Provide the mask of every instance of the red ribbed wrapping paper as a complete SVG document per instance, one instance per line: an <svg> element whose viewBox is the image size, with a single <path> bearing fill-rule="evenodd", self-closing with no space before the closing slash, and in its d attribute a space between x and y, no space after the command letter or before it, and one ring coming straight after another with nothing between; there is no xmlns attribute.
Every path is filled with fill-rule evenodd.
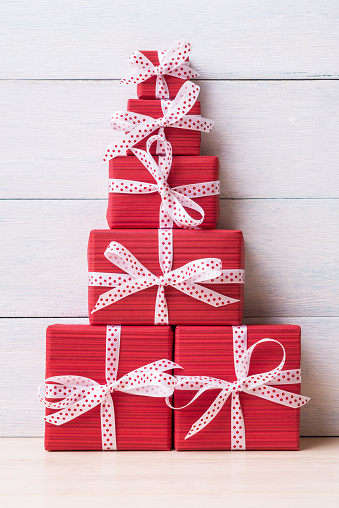
<svg viewBox="0 0 339 508"><path fill-rule="evenodd" d="M106 327L83 325L53 325L47 328L46 339L46 378L59 375L75 375L90 378L101 384L106 384L105 373L106 343ZM117 450L170 450L172 442L172 413L163 399L133 395L120 392L112 392L115 412ZM172 359L173 332L170 326L158 327L153 326L143 327L124 326L121 330L120 355L118 373L118 379L129 372L159 359ZM100 407L99 405L75 419L60 426L45 423L45 449L50 450L102 450ZM47 414L52 414L53 410L47 409Z"/></svg>
<svg viewBox="0 0 339 508"><path fill-rule="evenodd" d="M200 131L171 127L165 127L164 130L167 141L171 142L173 155L200 155L200 147L201 135ZM160 100L151 100L129 99L127 106L127 110L144 115L149 116L156 119L164 116L162 109ZM149 137L157 134L159 130L157 128L153 133L146 137L134 146L135 148L146 149L146 142ZM196 101L192 108L187 114L190 115L200 115L200 101ZM153 154L156 154L156 143L154 143L149 151ZM129 149L126 155L134 155Z"/></svg>
<svg viewBox="0 0 339 508"><path fill-rule="evenodd" d="M178 268L189 262L202 258L213 257L221 259L223 269L244 269L244 248L242 232L226 230L185 230L175 229L173 233L173 270ZM95 230L91 232L88 247L88 272L125 273L105 258L104 253L111 241L118 242L128 249L142 264L156 276L163 275L159 264L158 247L158 230L154 229L116 229L112 230ZM184 324L206 325L212 322L218 324L241 324L243 309L243 284L201 284L206 287L240 301L216 308L186 295L172 287L166 286L165 291L169 314L169 325ZM147 325L154 324L154 318L157 286L151 287L122 299L119 301L92 314L90 314L101 294L109 290L109 287L101 287L89 286L89 314L91 324L124 324Z"/></svg>
<svg viewBox="0 0 339 508"><path fill-rule="evenodd" d="M138 84L137 85L137 95L139 99L156 99L156 76L153 76L148 79ZM174 99L182 85L188 80L184 79L181 79L177 77L169 75L164 75L168 87L169 93L169 98ZM159 66L158 51L139 51L144 55L156 66ZM187 57L186 61L190 60Z"/></svg>
<svg viewBox="0 0 339 508"><path fill-rule="evenodd" d="M108 224L110 228L159 228L159 215L161 200L159 193L155 192L151 194L131 194L109 193L107 215ZM219 161L217 157L209 156L174 156L168 182L170 188L179 186L219 180ZM110 160L109 165L109 178L114 178L139 181L147 183L156 183L153 177L137 157L120 156ZM217 226L219 215L219 195L194 198L195 202L202 207L205 213L205 218L200 227L212 229ZM200 219L200 214L194 210L187 209L188 213L195 219ZM174 228L179 227L174 224Z"/></svg>
<svg viewBox="0 0 339 508"><path fill-rule="evenodd" d="M233 338L232 327L207 326L203 327L191 327L177 326L175 333L175 362L182 366L184 370L176 371L177 375L205 375L232 382L236 380L233 356ZM287 407L244 393L240 393L240 398L246 430L246 450L299 450L299 420L300 410ZM174 442L176 450L229 450L231 446L231 396L216 417L202 430L188 439L184 439L194 422L199 419L212 403L221 390L209 390L201 395L194 403L185 409L174 411ZM300 327L292 325L251 325L247 327L248 348L262 338L271 338L280 342L286 350L286 359L283 370L300 369ZM257 347L252 354L249 375L265 372L274 368L281 362L282 354L280 346L273 343L264 343ZM174 397L174 406L184 406L194 395L196 391L176 391ZM278 385L280 389L300 394L300 384Z"/></svg>

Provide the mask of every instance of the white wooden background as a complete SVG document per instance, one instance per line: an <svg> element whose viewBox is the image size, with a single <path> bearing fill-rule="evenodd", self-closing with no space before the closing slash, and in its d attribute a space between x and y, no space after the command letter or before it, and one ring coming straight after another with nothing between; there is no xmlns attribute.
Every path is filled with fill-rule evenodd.
<svg viewBox="0 0 339 508"><path fill-rule="evenodd" d="M7 436L42 436L41 410L34 394L44 374L44 330L50 322L87 323L86 250L89 230L105 227L107 167L100 164L103 149L112 136L109 126L109 113L125 107L127 98L135 96L135 89L120 87L116 81L129 70L127 58L136 49L166 48L181 35L193 42L192 66L199 71L203 114L217 121L214 131L203 139L203 154L218 155L221 161L222 195L220 227L242 229L245 236L247 277L245 314L247 323L294 323L303 326L303 394L312 396L312 402L302 410L302 435L339 435L339 423L338 249L339 41L339 2L335 0L242 0L153 0L135 1L48 0L2 1L0 9L1 39L0 49L1 143L1 279L0 434Z"/></svg>

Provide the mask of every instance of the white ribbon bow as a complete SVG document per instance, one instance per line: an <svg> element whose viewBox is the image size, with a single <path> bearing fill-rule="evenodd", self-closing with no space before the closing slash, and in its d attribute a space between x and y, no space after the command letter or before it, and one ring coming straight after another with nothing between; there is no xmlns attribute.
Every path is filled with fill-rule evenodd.
<svg viewBox="0 0 339 508"><path fill-rule="evenodd" d="M101 408L101 421L103 449L116 449L115 424L114 410L112 394L115 390L129 394L152 397L171 397L177 380L171 375L164 371L181 367L171 361L164 359L149 364L134 370L120 378L119 380L102 385L91 379L80 376L54 376L47 379L39 386L38 397L45 407L59 411L43 418L46 422L58 426L65 424L100 404ZM61 402L51 402L46 399L63 398ZM45 396L40 395L41 388L45 383Z"/></svg>
<svg viewBox="0 0 339 508"><path fill-rule="evenodd" d="M170 75L184 80L198 77L199 73L190 68L187 59L191 50L191 44L182 38L172 45L168 51L158 52L159 66L155 66L144 54L138 51L134 52L129 59L129 61L135 69L135 72L121 80L119 84L138 84L148 79L153 76L156 76L156 99L165 99L169 98L169 90L164 75Z"/></svg>
<svg viewBox="0 0 339 508"><path fill-rule="evenodd" d="M171 144L158 135L155 135L148 139L147 144L147 151L133 148L132 151L153 177L157 183L155 184L142 182L138 181L114 178L109 180L109 192L116 193L122 193L145 194L159 192L161 199L160 216L159 220L161 228L168 228L173 227L173 222L179 227L190 229L195 229L203 222L205 214L204 210L188 196L190 195L197 197L216 195L220 193L220 181L213 181L170 188L167 182L168 177L170 173L172 162L172 153ZM150 153L150 147L155 141L159 141L165 145L165 157L159 157L158 165ZM192 209L200 213L201 219L193 219L186 211L184 207Z"/></svg>
<svg viewBox="0 0 339 508"><path fill-rule="evenodd" d="M191 297L201 301L213 307L218 307L234 303L239 301L197 284L198 281L205 284L236 283L243 283L244 270L223 270L220 258L204 258L190 262L175 270L172 270L173 248L172 229L164 230L159 229L159 263L164 275L158 277L153 274L137 260L133 254L122 245L116 242L111 242L103 255L111 262L126 272L129 276L119 274L90 272L88 282L89 286L113 286L114 289L102 294L97 301L91 313L111 305L125 297L153 286L158 286L155 310L155 324L168 324L168 311L164 286L171 286Z"/></svg>
<svg viewBox="0 0 339 508"><path fill-rule="evenodd" d="M244 336L240 337L240 330L246 330L246 326L233 327L234 339L235 369L237 380L232 383L215 378L204 376L177 376L178 383L175 390L199 390L189 403L182 407L173 409L182 409L188 406L207 390L214 389L221 389L219 394L204 414L192 426L185 438L186 440L199 432L213 420L224 405L230 395L232 395L231 414L232 427L231 432L231 450L246 450L245 433L245 424L241 407L239 395L240 391L292 408L299 408L308 402L310 398L290 392L276 388L276 385L301 383L300 370L281 371L285 362L286 354L283 345L278 341L268 338L261 339L248 349L246 345L240 345L240 338L245 342ZM264 373L248 376L251 356L255 347L266 342L275 342L283 349L283 359L275 369ZM173 408L167 398L166 403ZM274 385L273 389L270 385Z"/></svg>
<svg viewBox="0 0 339 508"><path fill-rule="evenodd" d="M115 157L126 154L126 151L156 130L160 128L159 132L164 138L163 129L168 126L177 128L208 132L212 130L214 122L204 118L199 115L186 115L190 110L196 101L200 90L199 86L191 82L186 82L180 89L175 99L171 101L164 101L167 103L163 108L165 112L164 116L157 119L152 117L128 111L122 112L116 112L111 118L112 128L117 131L127 132L123 139L109 146L106 150L103 161L109 160Z"/></svg>

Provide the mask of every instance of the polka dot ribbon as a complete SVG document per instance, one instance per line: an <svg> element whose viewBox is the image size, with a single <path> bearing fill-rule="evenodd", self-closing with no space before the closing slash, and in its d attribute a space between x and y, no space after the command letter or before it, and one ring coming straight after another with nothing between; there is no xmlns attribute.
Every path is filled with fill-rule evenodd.
<svg viewBox="0 0 339 508"><path fill-rule="evenodd" d="M43 418L46 422L58 426L62 425L80 416L100 404L101 414L101 423L102 445L103 450L117 450L114 409L112 393L118 391L130 394L151 397L170 397L173 393L176 381L172 375L165 373L165 371L181 367L171 361L165 359L154 362L134 370L117 380L121 330L121 326L108 326L106 330L106 385L101 385L95 381L86 377L70 375L62 376L54 376L47 379L40 386L38 392L38 398L47 408L61 410ZM44 384L45 394L41 396L41 389ZM55 398L64 400L56 402L50 402Z"/></svg>
<svg viewBox="0 0 339 508"><path fill-rule="evenodd" d="M148 79L153 76L156 76L156 84L155 97L158 99L164 99L169 98L169 91L164 75L170 75L185 80L197 77L199 73L190 68L187 59L192 48L191 44L182 38L174 43L168 51L158 51L159 66L155 66L145 55L138 51L134 52L129 59L129 61L135 69L131 75L122 79L119 84L138 84Z"/></svg>
<svg viewBox="0 0 339 508"><path fill-rule="evenodd" d="M147 144L147 151L136 149L132 149L133 152L140 161L153 177L157 184L148 183L137 181L114 178L109 180L109 193L146 194L158 192L161 198L161 202L159 218L159 228L172 228L174 223L179 227L187 229L197 229L199 225L203 222L205 213L202 207L201 207L191 199L204 196L219 195L220 191L220 181L215 181L186 185L170 188L167 181L171 169L172 159L172 153L171 144L158 135L155 135L148 139ZM158 165L150 153L150 147L155 141L164 143L165 149L165 156L160 156ZM201 217L200 219L193 219L187 212L184 207L197 211Z"/></svg>
<svg viewBox="0 0 339 508"><path fill-rule="evenodd" d="M195 395L188 404L179 409L187 407L203 393L207 390L216 389L221 390L215 400L199 420L194 423L185 438L186 440L199 432L215 418L230 396L232 396L231 405L231 450L246 450L245 431L245 424L239 396L241 391L291 408L299 408L308 402L310 398L275 388L278 384L295 384L301 382L300 369L283 371L286 355L285 350L281 343L273 339L263 338L247 349L247 326L233 326L233 343L235 372L237 380L232 383L218 379L205 376L177 376L178 383L175 390L198 390ZM252 353L257 346L268 342L275 342L281 347L283 354L282 360L278 366L272 370L264 373L248 376L249 367ZM170 402L167 398L166 403L171 407Z"/></svg>
<svg viewBox="0 0 339 508"><path fill-rule="evenodd" d="M126 133L123 139L107 147L103 161L109 160L117 156L125 155L127 150L131 148L140 141L155 131L159 129L159 134L164 135L163 129L168 126L176 128L194 130L205 132L211 132L214 122L204 118L199 115L186 115L190 110L198 98L200 87L189 81L184 83L178 92L176 98L170 101L161 101L164 116L156 119L152 117L128 111L122 112L116 112L111 118L111 125L114 130Z"/></svg>
<svg viewBox="0 0 339 508"><path fill-rule="evenodd" d="M173 229L158 229L159 262L163 275L158 277L153 274L137 260L133 254L122 245L116 242L111 242L103 255L111 262L129 275L97 272L89 272L88 286L106 286L115 288L102 294L97 301L91 313L93 313L133 294L153 286L158 286L155 308L154 324L168 324L169 320L165 291L165 286L171 286L191 297L201 301L213 307L219 307L239 301L202 286L196 283L213 284L244 283L244 270L223 270L221 260L217 258L203 258L188 263L172 271L173 247Z"/></svg>

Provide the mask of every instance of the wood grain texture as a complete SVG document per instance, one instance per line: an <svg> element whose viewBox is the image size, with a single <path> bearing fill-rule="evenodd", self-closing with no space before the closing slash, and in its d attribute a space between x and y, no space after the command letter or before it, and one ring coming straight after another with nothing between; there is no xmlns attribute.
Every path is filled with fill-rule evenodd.
<svg viewBox="0 0 339 508"><path fill-rule="evenodd" d="M0 436L42 436L44 428L42 418L44 411L36 396L37 388L44 378L45 348L45 331L48 325L56 323L71 324L88 324L88 318L54 318L0 319L0 342L2 353L0 359L0 383L2 387L0 394ZM337 366L337 332L339 324L339 318L266 317L245 318L245 324L291 324L300 325L302 329L302 393L313 398L301 411L301 435L339 435L339 372Z"/></svg>
<svg viewBox="0 0 339 508"><path fill-rule="evenodd" d="M337 0L305 0L280 2L245 0L240 3L235 0L210 0L207 7L206 0L195 0L194 2L145 0L141 3L136 0L119 1L105 0L95 3L88 0L75 0L70 4L64 0L25 2L5 0L2 4L1 27L3 41L1 47L1 78L6 79L16 78L39 79L53 78L102 79L120 78L129 71L127 60L131 53L137 49L166 49L179 37L183 36L192 41L194 48L192 63L204 78L228 79L269 78L307 78L338 77L338 28L339 8Z"/></svg>
<svg viewBox="0 0 339 508"><path fill-rule="evenodd" d="M45 453L41 439L2 439L0 457L1 492L0 501L7 508L18 508L24 505L28 508L62 507L69 508L75 506L90 508L97 503L103 508L115 506L149 508L161 506L165 508L194 506L198 508L231 506L235 508L281 508L318 507L337 508L339 501L338 477L339 471L339 438L304 438L301 442L301 451L265 452L166 452L83 452Z"/></svg>
<svg viewBox="0 0 339 508"><path fill-rule="evenodd" d="M86 248L90 229L106 227L107 167L101 164L102 149L113 139L108 119L113 111L125 109L128 98L136 96L134 88L119 86L117 80L130 71L127 59L135 49L167 48L181 35L193 42L192 66L200 72L202 114L217 121L211 134L203 136L201 153L220 157L222 208L219 227L243 229L245 235L247 278L244 310L248 322L290 322L303 327L303 392L313 399L303 410L302 434L339 435L337 354L338 300L337 292L338 238L338 180L339 102L338 97L339 5L336 0L308 0L277 2L250 0L210 0L160 2L153 0L99 1L81 0L3 1L0 8L1 45L0 94L1 100L0 133L0 169L3 179L0 191L1 241L2 336L0 409L1 435L42 435L41 409L35 399L36 387L43 375L45 326L54 322L86 322L87 308L87 281ZM268 481L256 501L250 493L237 493L232 504L235 508L245 501L255 508L271 500ZM30 498L34 506L45 505L45 491ZM328 487L322 501L329 507L333 501L333 488ZM320 506L313 494L307 498L307 507ZM59 494L49 499L49 506L60 506ZM46 475L42 466L41 472L48 485L58 474ZM291 505L292 494L285 494L281 506ZM18 496L9 503L5 506L15 506L23 500ZM289 483L297 477L291 470L287 469ZM304 495L293 493L299 507ZM18 361L19 373L12 366ZM111 505L110 494L104 499Z"/></svg>
<svg viewBox="0 0 339 508"><path fill-rule="evenodd" d="M222 200L219 227L227 229L240 229L244 232L246 257L245 316L337 316L338 280L337 264L339 238L336 233L339 200L254 200ZM79 317L87 316L87 269L86 250L90 229L107 229L105 218L106 200L24 201L0 201L0 212L3 219L2 247L0 257L2 272L0 286L4 294L9 296L3 302L0 316L5 317L46 317L50 316Z"/></svg>
<svg viewBox="0 0 339 508"><path fill-rule="evenodd" d="M220 82L208 81L201 84L202 115L216 120L213 132L202 135L202 154L219 156L221 171L221 198L339 198L338 156L339 132L339 81L270 82L254 81ZM0 120L0 134L3 141L0 148L0 169L3 175L0 197L27 199L35 198L44 199L77 198L88 199L107 198L108 166L101 163L105 147L112 141L114 134L110 127L110 113L126 109L127 99L135 92L114 82L96 81L5 81L0 83L0 95L4 98Z"/></svg>

